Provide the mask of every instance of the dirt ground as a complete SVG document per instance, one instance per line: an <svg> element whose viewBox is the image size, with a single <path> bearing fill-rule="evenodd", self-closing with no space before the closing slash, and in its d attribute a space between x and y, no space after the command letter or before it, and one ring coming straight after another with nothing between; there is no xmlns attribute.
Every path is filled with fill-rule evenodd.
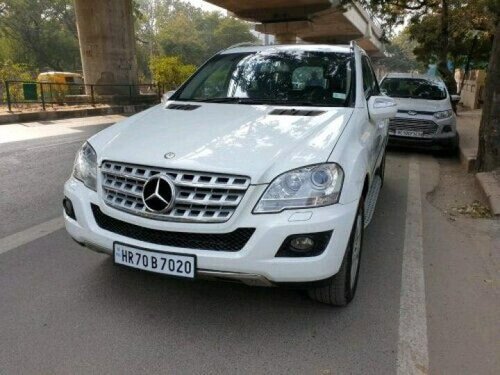
<svg viewBox="0 0 500 375"><path fill-rule="evenodd" d="M452 158L441 157L437 158L440 170L439 177L439 182L435 189L426 196L430 203L444 213L450 221L454 221L459 217L463 217L477 219L482 219L491 218L491 214L488 208L488 204L477 183L473 173L466 173L460 163L458 159Z"/></svg>

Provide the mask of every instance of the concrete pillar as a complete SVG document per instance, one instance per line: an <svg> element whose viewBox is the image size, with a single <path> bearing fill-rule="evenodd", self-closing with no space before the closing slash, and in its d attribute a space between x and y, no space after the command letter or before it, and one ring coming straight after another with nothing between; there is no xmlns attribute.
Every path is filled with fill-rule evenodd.
<svg viewBox="0 0 500 375"><path fill-rule="evenodd" d="M75 0L75 10L85 84L137 84L137 63L136 59L134 25L132 13L132 0ZM110 86L108 87L95 88L95 92L99 94L114 94L129 95L129 87ZM87 93L91 93L88 86Z"/></svg>

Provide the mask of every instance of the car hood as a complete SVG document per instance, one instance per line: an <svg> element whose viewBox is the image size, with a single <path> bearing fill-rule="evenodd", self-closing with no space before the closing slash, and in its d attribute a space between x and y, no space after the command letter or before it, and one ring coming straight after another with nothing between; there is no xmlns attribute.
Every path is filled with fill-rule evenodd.
<svg viewBox="0 0 500 375"><path fill-rule="evenodd" d="M227 173L250 176L253 184L268 183L279 174L298 167L327 161L330 154L344 127L352 114L353 108L323 108L315 107L313 111L323 111L321 115L311 116L275 115L269 113L278 107L260 105L197 103L201 106L193 110L182 110L168 109L163 105L159 105L129 118L99 133L89 140L97 152L99 165L103 160L121 161L136 164L186 170ZM165 158L165 153L175 153L174 157L170 159Z"/></svg>
<svg viewBox="0 0 500 375"><path fill-rule="evenodd" d="M433 112L451 109L451 105L448 99L440 100L427 100L423 99L403 98L393 98L396 100L398 107L398 111L410 111L408 110L427 112Z"/></svg>

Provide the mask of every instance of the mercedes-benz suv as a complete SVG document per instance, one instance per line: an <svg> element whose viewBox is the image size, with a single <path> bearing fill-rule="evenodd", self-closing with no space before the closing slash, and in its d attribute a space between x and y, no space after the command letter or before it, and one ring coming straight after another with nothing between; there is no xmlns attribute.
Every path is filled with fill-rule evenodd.
<svg viewBox="0 0 500 375"><path fill-rule="evenodd" d="M353 298L357 285L364 228L370 221L383 177L388 120L396 114L395 100L382 96L368 56L354 44L343 46L307 45L240 47L222 51L206 63L173 94L166 95L163 103L111 126L90 138L77 154L72 177L65 183L64 214L67 232L79 243L91 249L110 254L116 264L177 277L237 281L252 285L299 285L308 288L310 296L318 301L343 306Z"/></svg>

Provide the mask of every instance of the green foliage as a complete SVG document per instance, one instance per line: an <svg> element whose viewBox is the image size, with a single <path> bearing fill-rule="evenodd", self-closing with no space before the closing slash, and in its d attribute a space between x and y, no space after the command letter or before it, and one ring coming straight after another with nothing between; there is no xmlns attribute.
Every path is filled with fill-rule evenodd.
<svg viewBox="0 0 500 375"><path fill-rule="evenodd" d="M0 56L0 61L9 59L38 67L42 70L48 69L55 70L74 70L80 68L80 60L73 4L73 0L5 0L0 3Z"/></svg>
<svg viewBox="0 0 500 375"><path fill-rule="evenodd" d="M136 5L138 9L138 14L136 18L136 30L138 38L138 44L139 68L144 75L148 75L147 57L160 55L175 56L180 56L181 60L189 64L199 65L220 50L234 44L242 42L253 42L257 40L251 32L249 24L235 18L225 16L218 12L208 12L179 0L166 0L162 1L144 0L136 0Z"/></svg>
<svg viewBox="0 0 500 375"><path fill-rule="evenodd" d="M33 79L34 75L32 71L26 64L22 64L14 63L8 60L0 64L0 83L9 80L22 80L29 81Z"/></svg>
<svg viewBox="0 0 500 375"><path fill-rule="evenodd" d="M0 86L3 86L5 81L17 80L24 81L30 81L34 79L34 74L28 66L24 64L16 64L9 60L4 62L0 62ZM11 84L9 87L9 93L12 101L17 101L21 100L23 95L22 90L22 84ZM6 101L7 97L7 91L0 88L0 93L2 94L0 98L0 103Z"/></svg>
<svg viewBox="0 0 500 375"><path fill-rule="evenodd" d="M165 57L153 57L150 63L150 67L154 82L165 86L168 91L181 85L189 76L193 74L196 69L196 66L189 64L183 64L178 56L167 56Z"/></svg>
<svg viewBox="0 0 500 375"><path fill-rule="evenodd" d="M484 0L466 2L460 6L454 6L449 9L448 29L449 33L448 59L452 61L455 66L464 66L470 57L473 63L477 68L483 66L487 63L492 44L494 23L493 22L493 14L489 13ZM442 46L439 36L441 26L440 14L431 13L421 17L419 22L411 22L407 29L411 39L417 43L413 51L419 60L425 63L436 63Z"/></svg>
<svg viewBox="0 0 500 375"><path fill-rule="evenodd" d="M408 72L423 71L425 68L424 64L418 62L413 50L418 46L417 42L410 40L409 32L405 31L390 40L386 47L385 53L386 57L379 60L377 64L385 67L387 71L398 72Z"/></svg>

